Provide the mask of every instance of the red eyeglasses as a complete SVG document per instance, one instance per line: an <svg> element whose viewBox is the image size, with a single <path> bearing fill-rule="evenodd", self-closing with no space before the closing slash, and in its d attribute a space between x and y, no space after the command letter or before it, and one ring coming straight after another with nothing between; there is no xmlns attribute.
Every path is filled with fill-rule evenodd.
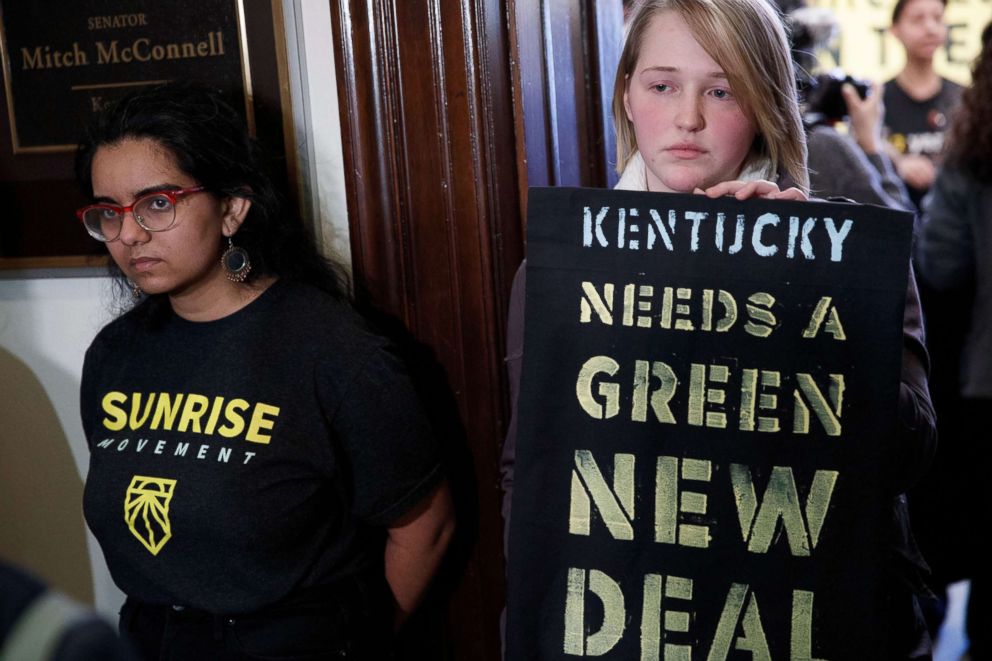
<svg viewBox="0 0 992 661"><path fill-rule="evenodd" d="M168 230L174 225L176 218L176 203L181 197L207 190L203 185L183 189L159 191L143 195L128 206L120 206L104 203L89 205L76 211L76 215L82 222L87 231L94 239L104 242L112 242L120 236L125 214L131 212L138 225L149 232L159 232Z"/></svg>

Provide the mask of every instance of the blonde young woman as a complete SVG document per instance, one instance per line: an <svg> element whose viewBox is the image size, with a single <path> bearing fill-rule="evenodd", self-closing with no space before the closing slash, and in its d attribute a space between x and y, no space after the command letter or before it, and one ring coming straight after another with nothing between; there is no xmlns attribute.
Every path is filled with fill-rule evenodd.
<svg viewBox="0 0 992 661"><path fill-rule="evenodd" d="M740 200L751 198L807 200L806 142L796 98L794 68L779 12L764 0L646 0L635 6L615 78L613 108L617 139L618 189L701 194L714 198L730 194ZM899 456L891 459L900 470L892 478L892 494L899 494L925 470L933 449L933 416L926 384L926 354L922 341L918 301L911 277L905 317L900 415L905 431L899 439ZM916 616L914 596L909 586L916 583L922 562L909 538L904 499L893 496L893 553L906 564L897 568L900 584L892 589L890 616L893 658L914 658L914 649L930 649L925 627ZM514 282L510 304L507 357L513 412L502 458L505 520L509 523L516 439L516 409L523 352L525 270L521 267Z"/></svg>

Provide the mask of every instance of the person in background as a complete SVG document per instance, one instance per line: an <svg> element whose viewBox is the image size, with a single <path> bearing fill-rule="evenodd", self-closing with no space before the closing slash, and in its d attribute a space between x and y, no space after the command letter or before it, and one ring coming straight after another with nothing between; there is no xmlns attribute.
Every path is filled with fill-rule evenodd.
<svg viewBox="0 0 992 661"><path fill-rule="evenodd" d="M961 397L961 433L954 437L947 470L954 482L947 481L943 531L958 543L946 551L946 560L957 576L972 578L966 630L971 641L970 658L976 660L992 658L992 637L988 628L992 620L988 554L982 541L992 510L992 502L985 481L987 426L985 416L992 404L992 216L992 86L992 22L982 32L982 49L973 66L972 86L964 91L961 110L950 132L946 158L938 172L930 201L926 209L918 254L921 278L940 295L967 296L967 301L955 310L943 310L967 329L961 361L955 365Z"/></svg>
<svg viewBox="0 0 992 661"><path fill-rule="evenodd" d="M912 201L918 208L934 180L937 163L943 147L944 136L961 95L961 86L940 76L934 69L934 54L944 45L947 35L944 14L947 0L897 0L892 13L891 32L905 49L905 67L884 86L885 125L898 173L908 187Z"/></svg>
<svg viewBox="0 0 992 661"><path fill-rule="evenodd" d="M387 657L391 631L416 607L440 563L453 529L452 505L433 434L403 366L390 347L352 309L336 269L320 256L303 223L286 215L242 117L214 91L188 84L165 84L134 92L107 110L90 129L77 154L77 178L92 203L76 212L87 232L106 245L120 278L135 293L133 307L101 330L86 353L81 386L81 415L91 454L83 502L85 518L101 547L113 580L127 596L119 622L122 633L148 659L337 658L380 660Z"/></svg>
<svg viewBox="0 0 992 661"><path fill-rule="evenodd" d="M919 542L933 570L931 584L940 598L923 604L931 632L937 631L944 615L943 594L948 584L960 578L960 564L953 560L960 545L959 526L947 524L957 518L954 509L946 507L947 494L955 491L958 480L956 467L962 459L958 451L967 438L958 385L958 368L967 325L959 312L969 306L970 294L962 291L937 291L921 278L919 288L932 367L930 385L942 445L931 471L909 495L909 504ZM943 155L947 131L952 127L963 87L940 76L934 68L935 52L945 44L948 31L943 17L948 0L897 0L892 13L891 33L905 49L905 65L895 78L887 82L884 87L885 127L890 154L917 210L922 211Z"/></svg>
<svg viewBox="0 0 992 661"><path fill-rule="evenodd" d="M48 589L41 580L0 560L0 659L8 661L130 661L136 658L128 646L118 638L113 628L89 609L58 592Z"/></svg>

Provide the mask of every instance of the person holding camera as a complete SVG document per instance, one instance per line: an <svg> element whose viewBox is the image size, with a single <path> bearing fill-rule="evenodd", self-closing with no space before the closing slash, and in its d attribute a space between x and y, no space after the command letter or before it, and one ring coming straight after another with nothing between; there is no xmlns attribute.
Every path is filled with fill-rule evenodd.
<svg viewBox="0 0 992 661"><path fill-rule="evenodd" d="M875 204L905 210L915 210L908 194L891 161L882 148L883 142L881 133L883 109L882 97L874 83L863 83L857 88L854 83L845 81L836 86L836 94L842 105L850 127L846 136L833 128L843 117L831 117L815 112L816 105L808 103L804 119L807 129L811 186L815 193L826 198L845 197L860 203Z"/></svg>
<svg viewBox="0 0 992 661"><path fill-rule="evenodd" d="M798 85L803 102L803 121L806 130L811 193L826 199L842 197L861 203L874 204L900 209L913 210L908 194L891 161L883 149L882 124L884 113L881 95L876 85L835 71L811 77L807 72L817 67L815 52L829 43L837 33L838 27L834 14L828 9L807 7L803 4L793 8L782 0L778 3L785 14L791 35L793 59L797 66ZM848 119L848 133L841 133L834 127Z"/></svg>

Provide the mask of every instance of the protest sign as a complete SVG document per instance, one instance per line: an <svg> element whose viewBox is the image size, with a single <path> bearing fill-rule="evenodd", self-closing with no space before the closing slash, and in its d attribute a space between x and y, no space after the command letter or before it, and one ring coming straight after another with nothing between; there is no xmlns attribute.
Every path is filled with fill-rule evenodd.
<svg viewBox="0 0 992 661"><path fill-rule="evenodd" d="M886 474L899 459L893 456L912 219L908 213L851 204L803 203L586 189L535 189L530 192L524 350L508 573L507 659L564 659L581 656L615 659L826 659L879 658L880 578L891 498Z"/></svg>

